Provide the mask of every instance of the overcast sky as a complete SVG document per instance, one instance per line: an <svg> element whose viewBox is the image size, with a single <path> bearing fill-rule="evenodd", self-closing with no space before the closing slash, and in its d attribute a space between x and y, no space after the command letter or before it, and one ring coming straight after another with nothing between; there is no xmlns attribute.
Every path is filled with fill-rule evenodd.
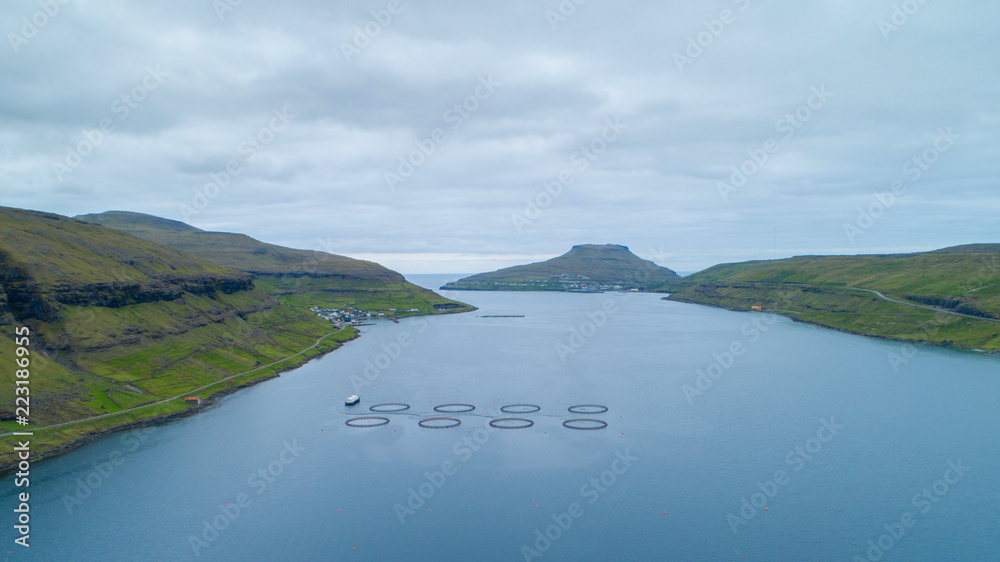
<svg viewBox="0 0 1000 562"><path fill-rule="evenodd" d="M694 271L722 262L813 254L919 251L970 242L998 242L1000 145L999 4L991 2L891 0L614 2L603 0L452 2L187 0L159 3L83 0L5 1L0 22L0 204L70 215L127 209L184 221L203 229L242 232L272 243L372 259L404 273L475 272L553 257L581 243L618 243L677 271Z"/></svg>

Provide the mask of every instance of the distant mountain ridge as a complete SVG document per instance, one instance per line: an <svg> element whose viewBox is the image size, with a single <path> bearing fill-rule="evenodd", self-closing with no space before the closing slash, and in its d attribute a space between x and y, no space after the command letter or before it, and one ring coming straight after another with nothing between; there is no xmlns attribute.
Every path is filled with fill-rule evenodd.
<svg viewBox="0 0 1000 562"><path fill-rule="evenodd" d="M136 237L181 250L228 268L252 274L257 285L276 295L297 299L302 304L334 301L363 308L387 310L391 308L407 309L416 308L423 312L471 310L469 306L449 300L431 291L407 282L402 275L379 264L324 252L294 249L262 242L243 234L205 231L184 223L141 213L112 211L103 213L77 216L78 220L99 224L128 233Z"/></svg>
<svg viewBox="0 0 1000 562"><path fill-rule="evenodd" d="M966 253L975 254L996 253L1000 253L1000 244L988 244L982 243L980 244L971 244L955 246L941 249L928 253Z"/></svg>
<svg viewBox="0 0 1000 562"><path fill-rule="evenodd" d="M506 268L493 272L474 275L446 284L442 290L516 290L539 291L587 291L645 289L659 286L681 279L674 271L638 257L625 246L614 244L596 245L576 245L564 255L542 262Z"/></svg>
<svg viewBox="0 0 1000 562"><path fill-rule="evenodd" d="M79 215L76 219L105 226L128 233L134 236L185 251L229 268L256 274L273 275L296 274L318 276L333 276L393 282L403 282L403 276L376 263L323 252L294 249L261 242L244 234L206 231L181 222L146 214L122 211L110 211L97 214Z"/></svg>

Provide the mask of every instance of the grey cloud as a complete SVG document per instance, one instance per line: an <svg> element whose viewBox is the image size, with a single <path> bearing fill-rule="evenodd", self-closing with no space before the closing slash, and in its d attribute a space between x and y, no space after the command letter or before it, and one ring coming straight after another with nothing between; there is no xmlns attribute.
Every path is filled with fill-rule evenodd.
<svg viewBox="0 0 1000 562"><path fill-rule="evenodd" d="M701 269L717 262L807 254L929 249L956 243L995 241L999 82L993 70L999 49L992 27L1000 7L929 1L886 39L879 27L901 1L615 3L589 0L553 29L545 16L558 2L457 3L403 0L401 12L348 62L342 51L389 1L297 2L279 6L246 0L219 18L211 2L187 0L167 4L71 1L15 53L8 41L39 8L35 3L6 7L0 21L7 43L0 51L0 181L4 204L74 214L124 208L176 218L236 158L243 170L189 220L198 227L242 231L269 241L312 248L318 239L336 239L338 252L350 255L455 254L495 255L499 265L512 256L560 254L576 242L619 242L650 258L654 248L668 247L675 270ZM842 229L873 196L901 175L902 164L928 147L941 127L951 127L962 136L863 237L851 244ZM721 199L716 186L770 137L782 146L728 202ZM59 182L51 167L105 118L114 122L114 131ZM574 179L520 234L510 218L567 169ZM439 127L448 136L403 183L390 190L384 177ZM600 133L605 119L618 117L629 128L583 171L570 157ZM241 143L267 125L271 111L286 107L296 116L250 161L240 154ZM122 118L112 105L159 65L170 75ZM813 86L836 93L786 140L779 121L808 102ZM674 61L727 8L736 16L681 72ZM501 85L455 128L444 112L468 98L487 75Z"/></svg>

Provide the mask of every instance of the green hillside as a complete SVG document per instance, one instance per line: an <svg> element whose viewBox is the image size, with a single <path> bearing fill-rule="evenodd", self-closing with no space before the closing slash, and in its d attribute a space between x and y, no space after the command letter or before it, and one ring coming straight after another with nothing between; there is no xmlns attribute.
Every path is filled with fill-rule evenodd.
<svg viewBox="0 0 1000 562"><path fill-rule="evenodd" d="M361 310L417 309L421 314L472 310L468 305L447 299L435 293L407 282L401 275L378 264L323 252L293 249L265 243L242 234L204 231L183 223L140 213L112 211L106 213L78 216L77 219L117 229L139 238L174 248L233 269L253 274L257 285L285 302L298 305L328 304L334 306L352 306Z"/></svg>
<svg viewBox="0 0 1000 562"><path fill-rule="evenodd" d="M0 372L0 433L51 426L111 414L102 419L50 429L38 429L31 441L34 454L49 454L101 432L163 416L184 414L191 407L178 398L196 389L204 399L267 378L335 348L357 334L351 327L339 330L310 311L308 299L288 304L272 294L273 288L247 272L230 269L210 260L105 227L49 213L0 208L0 363L9 366ZM22 426L15 421L15 329L30 329L30 425ZM12 449L5 442L0 454L0 466L12 462ZM407 295L405 286L392 294Z"/></svg>
<svg viewBox="0 0 1000 562"><path fill-rule="evenodd" d="M474 275L445 285L442 289L455 290L508 290L551 291L587 291L644 289L661 286L681 279L676 273L647 260L643 260L629 251L626 246L610 245L576 245L566 254L543 262L507 268L493 272Z"/></svg>
<svg viewBox="0 0 1000 562"><path fill-rule="evenodd" d="M1000 257L997 244L963 246L916 254L844 256L802 256L780 260L718 265L686 278L684 286L671 295L669 299L744 310L759 306L805 321L853 332L899 339L990 350L1000 349Z"/></svg>

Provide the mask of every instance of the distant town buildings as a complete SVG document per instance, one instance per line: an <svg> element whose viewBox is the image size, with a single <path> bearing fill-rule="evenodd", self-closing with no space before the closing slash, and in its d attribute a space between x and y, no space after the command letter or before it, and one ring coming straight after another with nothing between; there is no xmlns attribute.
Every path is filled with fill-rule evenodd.
<svg viewBox="0 0 1000 562"><path fill-rule="evenodd" d="M356 325L360 324L365 320L376 318L385 318L388 314L384 311L362 311L349 306L341 308L326 308L315 306L309 309L319 317L328 320L336 326L341 327L345 325ZM403 309L389 308L389 316L394 316L401 313L409 313L420 312L418 308Z"/></svg>
<svg viewBox="0 0 1000 562"><path fill-rule="evenodd" d="M599 292L628 290L633 291L645 290L645 286L639 287L626 287L620 284L607 284L590 281L588 276L571 274L551 274L549 278L531 279L525 279L519 282L485 281L462 281L461 285L473 285L507 287L521 287L542 290L559 290L579 292Z"/></svg>

